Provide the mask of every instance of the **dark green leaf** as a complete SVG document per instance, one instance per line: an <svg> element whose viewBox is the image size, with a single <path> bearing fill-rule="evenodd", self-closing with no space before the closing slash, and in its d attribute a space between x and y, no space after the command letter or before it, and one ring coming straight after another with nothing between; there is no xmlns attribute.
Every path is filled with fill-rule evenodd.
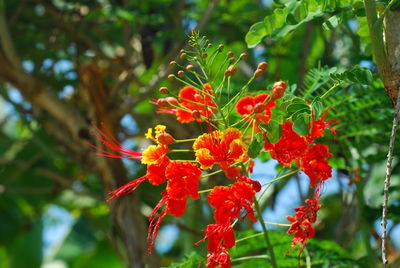
<svg viewBox="0 0 400 268"><path fill-rule="evenodd" d="M254 137L248 148L248 156L251 158L256 158L259 154L264 145L265 142L262 133L257 133Z"/></svg>
<svg viewBox="0 0 400 268"><path fill-rule="evenodd" d="M318 120L322 114L323 106L323 105L319 97L316 97L311 104L315 119L316 120Z"/></svg>
<svg viewBox="0 0 400 268"><path fill-rule="evenodd" d="M293 128L293 129L298 135L302 136L306 136L308 133L308 124L310 121L310 117L308 114L304 113L303 114L297 117L296 121L294 121Z"/></svg>

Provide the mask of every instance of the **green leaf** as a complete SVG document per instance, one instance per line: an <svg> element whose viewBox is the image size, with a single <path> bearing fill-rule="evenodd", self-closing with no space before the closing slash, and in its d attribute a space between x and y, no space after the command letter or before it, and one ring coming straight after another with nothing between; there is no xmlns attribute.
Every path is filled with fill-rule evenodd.
<svg viewBox="0 0 400 268"><path fill-rule="evenodd" d="M323 105L319 97L316 97L312 102L311 104L314 115L315 120L318 120L322 114L323 106Z"/></svg>
<svg viewBox="0 0 400 268"><path fill-rule="evenodd" d="M185 256L185 258L182 262L176 263L174 263L168 266L170 268L186 268L197 267L203 260L204 262L204 257L200 255L195 252L191 252L189 255Z"/></svg>
<svg viewBox="0 0 400 268"><path fill-rule="evenodd" d="M296 102L289 105L287 109L288 113L292 114L295 113L300 110L309 110L309 106L303 101L301 102Z"/></svg>
<svg viewBox="0 0 400 268"><path fill-rule="evenodd" d="M259 44L264 37L265 36L267 35L267 31L265 27L264 22L260 22L253 24L250 28L248 33L246 34L245 39L245 40L249 47L254 47Z"/></svg>
<svg viewBox="0 0 400 268"><path fill-rule="evenodd" d="M264 145L265 141L262 133L257 133L254 137L248 148L248 154L250 158L256 158L259 154Z"/></svg>
<svg viewBox="0 0 400 268"><path fill-rule="evenodd" d="M275 120L271 120L268 125L266 125L264 124L264 131L267 131L267 137L269 142L273 144L277 143L279 140L282 134L282 128L280 124L276 121ZM261 125L260 123L260 129L262 124Z"/></svg>
<svg viewBox="0 0 400 268"><path fill-rule="evenodd" d="M332 80L333 80L340 83L346 82L344 83L356 84L371 85L373 81L373 76L370 70L366 68L358 66L356 66L352 69L341 73L335 73L330 75Z"/></svg>
<svg viewBox="0 0 400 268"><path fill-rule="evenodd" d="M341 16L337 15L335 15L331 17L326 21L322 24L323 29L328 31L331 30L332 30L338 26L341 22Z"/></svg>
<svg viewBox="0 0 400 268"><path fill-rule="evenodd" d="M302 136L306 136L308 133L308 124L310 121L310 115L303 113L302 115L298 116L294 122L293 126L293 130L299 135Z"/></svg>

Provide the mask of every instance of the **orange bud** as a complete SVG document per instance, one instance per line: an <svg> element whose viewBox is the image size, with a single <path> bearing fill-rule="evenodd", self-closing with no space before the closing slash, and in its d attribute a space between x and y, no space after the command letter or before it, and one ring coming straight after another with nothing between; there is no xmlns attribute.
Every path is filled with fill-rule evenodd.
<svg viewBox="0 0 400 268"><path fill-rule="evenodd" d="M261 77L264 71L265 70L259 69L258 68L255 72L255 77Z"/></svg>
<svg viewBox="0 0 400 268"><path fill-rule="evenodd" d="M261 62L260 64L259 62L257 69L260 69L264 71L268 68L268 64L265 62Z"/></svg>
<svg viewBox="0 0 400 268"><path fill-rule="evenodd" d="M176 98L172 97L169 97L165 98L166 102L170 104L170 105L177 106L178 104L178 100Z"/></svg>
<svg viewBox="0 0 400 268"><path fill-rule="evenodd" d="M230 65L227 70L230 72L230 76L234 76L235 75L237 70L236 67L237 66L231 65Z"/></svg>
<svg viewBox="0 0 400 268"><path fill-rule="evenodd" d="M287 86L285 82L283 81L279 81L275 83L274 82L273 88L276 87L282 87L284 91L285 89L286 91Z"/></svg>
<svg viewBox="0 0 400 268"><path fill-rule="evenodd" d="M166 133L160 133L156 138L159 143L165 145L169 145L175 143L175 140L170 134Z"/></svg>
<svg viewBox="0 0 400 268"><path fill-rule="evenodd" d="M176 65L176 61L172 61L168 64L171 66L175 66Z"/></svg>
<svg viewBox="0 0 400 268"><path fill-rule="evenodd" d="M199 111L197 110L193 110L192 113L192 117L195 119L200 119L201 117L201 115Z"/></svg>
<svg viewBox="0 0 400 268"><path fill-rule="evenodd" d="M218 47L218 51L221 52L223 51L224 47L223 43L222 45L221 43Z"/></svg>
<svg viewBox="0 0 400 268"><path fill-rule="evenodd" d="M174 74L170 74L167 76L168 80L172 81L173 79L174 81L175 75Z"/></svg>
<svg viewBox="0 0 400 268"><path fill-rule="evenodd" d="M248 55L245 53L241 53L240 55L240 59L245 59L243 60L247 59Z"/></svg>
<svg viewBox="0 0 400 268"><path fill-rule="evenodd" d="M194 68L194 66L190 64L186 66L186 68L188 71L192 71Z"/></svg>
<svg viewBox="0 0 400 268"><path fill-rule="evenodd" d="M283 87L279 86L274 86L272 89L271 98L274 100L282 98L284 94L285 90Z"/></svg>
<svg viewBox="0 0 400 268"><path fill-rule="evenodd" d="M156 102L159 107L166 107L168 104L165 98L161 98L156 101Z"/></svg>
<svg viewBox="0 0 400 268"><path fill-rule="evenodd" d="M257 113L262 113L265 109L265 105L262 103L257 103L254 107L254 112Z"/></svg>
<svg viewBox="0 0 400 268"><path fill-rule="evenodd" d="M163 94L167 94L168 92L168 88L166 87L160 87L159 90L160 93Z"/></svg>
<svg viewBox="0 0 400 268"><path fill-rule="evenodd" d="M234 56L234 52L230 51L227 53L227 56L230 58Z"/></svg>
<svg viewBox="0 0 400 268"><path fill-rule="evenodd" d="M183 77L185 74L183 70L179 70L181 71L177 71L179 72L177 73L179 77Z"/></svg>

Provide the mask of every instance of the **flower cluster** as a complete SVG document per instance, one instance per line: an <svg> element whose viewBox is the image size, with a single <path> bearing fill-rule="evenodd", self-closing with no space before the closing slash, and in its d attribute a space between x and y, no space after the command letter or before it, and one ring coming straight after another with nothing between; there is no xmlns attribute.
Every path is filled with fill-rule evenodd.
<svg viewBox="0 0 400 268"><path fill-rule="evenodd" d="M108 150L96 147L100 151L99 155L118 158L140 159L142 164L147 166L145 175L128 183L109 193L109 200L131 193L142 183L146 181L153 185L165 184L160 200L149 216L148 240L150 254L162 221L168 214L177 217L184 215L188 198L195 200L200 198L200 193L209 193L207 200L213 210L215 222L207 225L204 238L198 242L208 240L207 267L231 267L231 261L228 250L235 245L234 227L237 222L246 218L253 222L257 221L253 205L257 202L256 193L262 190L261 183L250 178L254 160L262 149L280 164L288 168L296 166L310 178L310 186L316 189L315 198L306 201L307 205L296 208L296 217L288 216L288 220L292 223L288 233L294 234L293 245L299 244L305 245L306 240L314 236L313 224L316 220L316 214L320 207L318 203L320 184L331 176L332 170L328 163L328 159L331 155L327 146L314 141L324 135L325 129L335 130L331 127L333 121L326 122L327 111L318 119L312 105L297 98L289 113L282 109L284 101L291 102L290 98L283 100L287 87L284 81L276 82L271 88L257 94L249 93L249 86L254 79L262 76L268 65L264 62L260 63L247 84L231 98L224 97L224 90L230 91L230 79L237 73L236 64L248 56L243 52L237 60L232 52L227 52L227 59L219 69L226 70L218 77L219 70L212 79L211 65L214 60L223 50L222 44L208 54L213 45L195 34L191 37L190 44L196 51L182 51L181 58L187 59L193 63L183 67L174 61L171 65L183 68L176 73L168 76L186 85L175 92L165 87L160 87L160 93L168 96L150 101L157 106L157 113L175 115L178 122L184 124L192 122L200 124L203 131L194 137L178 140L166 131L166 126L160 125L149 129L145 136L154 143L138 152L126 148L108 133L96 128L98 138ZM308 133L297 133L294 121L297 105L302 107L303 117L310 119L305 127ZM276 109L285 115L283 121L278 126L282 133L270 128L277 125L274 115ZM214 174L224 175L228 180L221 185L215 185L212 180ZM184 151L192 155L185 159L177 159L170 154ZM275 142L270 141L270 133L280 133ZM199 190L208 183L215 186L211 189ZM259 219L263 221L260 211L256 211ZM184 150L181 146L191 142ZM261 142L257 137L265 137ZM210 180L201 180L209 176ZM229 66L223 66L227 61Z"/></svg>

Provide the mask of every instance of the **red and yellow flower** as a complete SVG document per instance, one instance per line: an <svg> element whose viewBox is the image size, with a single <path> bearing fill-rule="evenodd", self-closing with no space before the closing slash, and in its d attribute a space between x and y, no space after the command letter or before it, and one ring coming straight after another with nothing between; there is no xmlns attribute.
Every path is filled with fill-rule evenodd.
<svg viewBox="0 0 400 268"><path fill-rule="evenodd" d="M261 122L268 124L271 118L272 114L271 109L276 106L276 102L269 100L270 98L269 94L264 93L254 97L250 96L243 97L237 102L236 109L237 111L247 122L256 124L257 129L258 131L258 124Z"/></svg>
<svg viewBox="0 0 400 268"><path fill-rule="evenodd" d="M243 162L248 159L246 146L242 141L242 135L241 131L235 128L229 128L223 131L216 130L211 133L204 134L198 137L194 143L193 146L196 156L196 161L200 163L202 169L211 169L216 163L223 170L228 178L235 178L241 174L241 168L232 166L233 164Z"/></svg>

